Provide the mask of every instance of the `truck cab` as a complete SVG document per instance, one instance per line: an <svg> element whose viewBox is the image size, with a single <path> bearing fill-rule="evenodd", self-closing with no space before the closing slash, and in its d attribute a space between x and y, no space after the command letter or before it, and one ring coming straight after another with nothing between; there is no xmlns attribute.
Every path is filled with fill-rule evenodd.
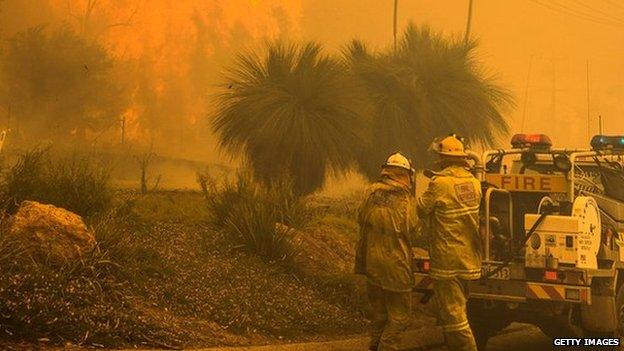
<svg viewBox="0 0 624 351"><path fill-rule="evenodd" d="M481 223L480 232L482 243L482 279L470 281L468 311L469 319L480 350L484 349L488 338L515 321L535 324L547 335L555 337L578 337L582 335L619 336L624 332L624 274L619 274L624 268L624 137L599 135L592 138L589 149L556 149L546 135L517 134L511 139L511 149L490 150L472 157L474 161L473 173L482 182L483 196L480 211ZM418 249L414 259L415 290L429 296L432 290L432 279L428 276L429 262L426 252Z"/></svg>

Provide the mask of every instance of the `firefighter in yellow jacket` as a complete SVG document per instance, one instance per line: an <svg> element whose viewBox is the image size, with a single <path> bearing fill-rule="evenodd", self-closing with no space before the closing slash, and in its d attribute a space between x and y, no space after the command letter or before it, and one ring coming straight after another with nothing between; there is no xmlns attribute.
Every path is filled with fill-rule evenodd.
<svg viewBox="0 0 624 351"><path fill-rule="evenodd" d="M453 134L441 140L435 141L432 146L433 150L438 156L437 164L441 170L432 174L428 189L417 201L418 215L424 227L429 245L430 263L430 275L434 280L434 298L437 303L439 324L442 326L447 346L450 350L476 350L476 343L467 318L467 281L480 278L481 270L481 243L479 235L479 207L482 195L480 183L468 170L467 155L463 142Z"/></svg>
<svg viewBox="0 0 624 351"><path fill-rule="evenodd" d="M372 184L367 191L367 196L359 210L358 219L360 230L360 236L357 248L355 269L357 274L365 274L368 282L368 293L373 315L373 325L372 338L369 349L375 351L398 350L399 334L408 327L411 319L411 294L413 283L413 276L411 267L412 255L410 242L416 221L416 215L412 192L414 171L408 159L399 153L392 154L382 167L380 180Z"/></svg>

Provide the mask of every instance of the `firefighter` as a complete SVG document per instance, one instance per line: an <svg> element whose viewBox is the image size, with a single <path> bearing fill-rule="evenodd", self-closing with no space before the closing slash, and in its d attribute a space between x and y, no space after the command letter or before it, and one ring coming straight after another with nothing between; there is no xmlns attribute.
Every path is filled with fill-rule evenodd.
<svg viewBox="0 0 624 351"><path fill-rule="evenodd" d="M355 269L357 274L364 274L367 278L368 295L372 310L373 323L372 338L369 350L381 351L397 350L400 333L407 328L411 320L411 292L413 287L411 240L416 222L416 214L412 192L414 171L409 160L398 152L391 155L382 167L380 179L371 185L367 191L367 196L359 210L358 219L360 230L360 236L357 248Z"/></svg>
<svg viewBox="0 0 624 351"><path fill-rule="evenodd" d="M420 220L423 224L429 245L430 263L430 276L434 279L433 289L438 312L438 322L442 326L446 345L451 350L477 350L475 339L467 319L467 281L480 278L481 270L481 242L479 238L479 207L482 195L480 183L469 171L468 157L463 142L453 134L432 143L432 149L437 155L436 163L441 170L427 174L431 179L427 191L417 200L417 209Z"/></svg>

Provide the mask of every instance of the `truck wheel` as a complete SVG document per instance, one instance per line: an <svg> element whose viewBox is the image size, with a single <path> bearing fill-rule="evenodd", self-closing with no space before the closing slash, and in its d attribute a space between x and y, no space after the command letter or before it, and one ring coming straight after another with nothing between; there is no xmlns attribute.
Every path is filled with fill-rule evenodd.
<svg viewBox="0 0 624 351"><path fill-rule="evenodd" d="M624 346L622 343L624 336L624 284L621 284L618 290L616 297L616 304L615 302L616 307L617 323L617 327L614 333L613 337L616 337L620 339L620 343L619 347L614 347L615 350L624 350Z"/></svg>
<svg viewBox="0 0 624 351"><path fill-rule="evenodd" d="M489 338L493 336L500 331L509 325L511 321L508 318L509 314L504 305L498 304L488 304L487 301L479 300L468 300L468 319L479 351L485 351Z"/></svg>
<svg viewBox="0 0 624 351"><path fill-rule="evenodd" d="M580 318L578 309L573 308L565 309L565 312L559 315L541 319L536 324L541 331L546 335L552 338L559 338L563 337L572 338L579 338L583 337L585 333L579 325L579 318Z"/></svg>
<svg viewBox="0 0 624 351"><path fill-rule="evenodd" d="M617 350L624 351L624 344L622 344L624 336L624 284L621 284L617 291L615 299L615 306L613 307L617 324L614 330L610 332L602 332L596 331L589 329L585 329L586 336L594 338L616 338L620 339L620 345L616 346L604 347L603 350Z"/></svg>
<svg viewBox="0 0 624 351"><path fill-rule="evenodd" d="M585 336L582 332L580 332L575 328L566 325L562 325L562 322L558 320L553 318L537 324L537 327L547 336L553 338L563 338L561 337L570 338L577 338Z"/></svg>
<svg viewBox="0 0 624 351"><path fill-rule="evenodd" d="M587 331L588 337L605 338L620 338L620 345L611 347L605 348L605 350L617 350L624 351L624 344L621 342L624 341L624 284L621 284L616 295L615 304L615 312L617 320L617 326L613 332L603 332Z"/></svg>
<svg viewBox="0 0 624 351"><path fill-rule="evenodd" d="M492 330L486 327L478 326L472 327L473 335L474 336L477 348L478 351L485 351L490 337L492 336L493 332Z"/></svg>

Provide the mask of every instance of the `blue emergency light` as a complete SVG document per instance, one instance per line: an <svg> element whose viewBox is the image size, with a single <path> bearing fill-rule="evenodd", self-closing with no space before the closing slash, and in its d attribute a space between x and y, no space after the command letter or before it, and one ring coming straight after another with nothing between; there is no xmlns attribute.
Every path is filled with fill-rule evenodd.
<svg viewBox="0 0 624 351"><path fill-rule="evenodd" d="M592 139L590 144L593 149L617 149L624 150L624 136L615 136L599 135L595 135Z"/></svg>

